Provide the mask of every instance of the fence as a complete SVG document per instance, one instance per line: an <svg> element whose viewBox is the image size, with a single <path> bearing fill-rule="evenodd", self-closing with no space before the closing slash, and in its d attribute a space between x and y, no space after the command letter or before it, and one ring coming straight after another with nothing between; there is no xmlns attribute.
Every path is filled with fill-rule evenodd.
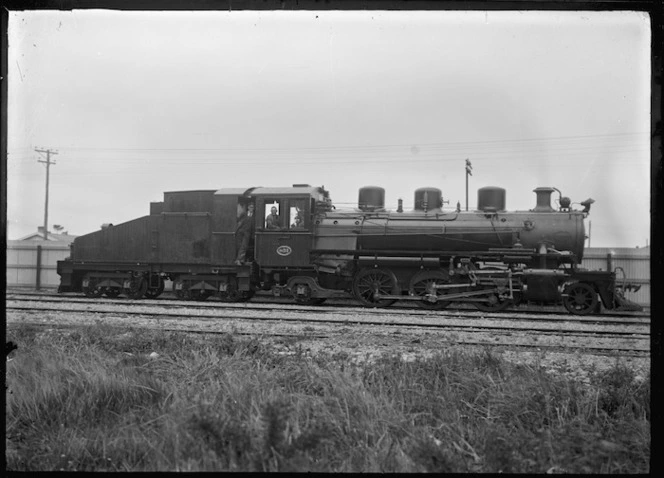
<svg viewBox="0 0 664 478"><path fill-rule="evenodd" d="M6 272L6 281L7 287L56 288L60 284L60 278L57 273L57 261L62 260L70 255L70 247L68 243L20 241L7 241Z"/></svg>
<svg viewBox="0 0 664 478"><path fill-rule="evenodd" d="M7 241L7 287L56 288L59 284L59 277L56 271L56 264L58 260L62 260L68 256L70 252L69 244L59 243L21 241ZM617 267L621 267L625 272L626 277L629 282L642 285L638 292L628 294L627 298L646 307L650 306L650 248L586 248L581 266L591 270L612 270ZM618 279L622 280L622 275L618 273Z"/></svg>
<svg viewBox="0 0 664 478"><path fill-rule="evenodd" d="M586 248L581 266L590 270L613 270L619 267L624 270L627 281L634 284L640 284L642 288L637 292L628 292L626 298L645 307L649 307L651 302L650 281L650 248ZM622 274L618 272L616 277L619 284L622 280Z"/></svg>

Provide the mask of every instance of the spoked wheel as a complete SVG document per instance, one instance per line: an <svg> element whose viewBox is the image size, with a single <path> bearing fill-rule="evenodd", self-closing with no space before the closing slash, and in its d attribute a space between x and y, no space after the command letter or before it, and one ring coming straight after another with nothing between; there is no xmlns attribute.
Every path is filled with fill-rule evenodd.
<svg viewBox="0 0 664 478"><path fill-rule="evenodd" d="M120 288L116 287L106 287L104 291L104 295L109 298L116 298L120 295L122 291Z"/></svg>
<svg viewBox="0 0 664 478"><path fill-rule="evenodd" d="M145 293L145 297L149 299L154 299L160 296L164 290L165 285L163 277L158 277L158 285L155 287L148 287ZM152 277L150 282L154 283L155 279L156 278Z"/></svg>
<svg viewBox="0 0 664 478"><path fill-rule="evenodd" d="M83 285L82 289L86 297L92 298L96 298L100 297L103 293L104 289L98 286L98 282L95 278L91 278L89 274L84 277L83 281Z"/></svg>
<svg viewBox="0 0 664 478"><path fill-rule="evenodd" d="M586 315L592 313L598 305L598 301L597 292L588 284L579 282L569 285L565 290L565 294L563 297L563 306L571 313L577 315Z"/></svg>
<svg viewBox="0 0 664 478"><path fill-rule="evenodd" d="M488 302L475 302L473 303L478 310L486 312L495 312L504 310L508 308L513 302L510 300L505 300L500 298L497 294L494 293L487 296Z"/></svg>
<svg viewBox="0 0 664 478"><path fill-rule="evenodd" d="M409 291L413 295L423 297L422 301L417 303L425 309L436 310L440 310L446 308L452 302L439 299L445 294L441 294L441 290L435 290L432 286L449 282L449 275L443 271L423 271L418 273L411 279ZM436 295L437 299L434 303L426 299L427 295Z"/></svg>
<svg viewBox="0 0 664 478"><path fill-rule="evenodd" d="M139 276L132 277L128 288L124 289L124 291L128 298L133 299L138 299L142 298L147 290L148 286L147 282L143 276L139 275Z"/></svg>
<svg viewBox="0 0 664 478"><path fill-rule="evenodd" d="M293 297L296 303L302 305L319 305L325 302L326 298L319 298L311 297L311 288L306 284L301 283L297 283L293 285L292 292Z"/></svg>
<svg viewBox="0 0 664 478"><path fill-rule="evenodd" d="M362 270L356 275L353 285L353 291L355 296L364 306L371 307L386 307L397 301L394 299L377 299L374 295L393 295L397 293L397 283L396 278L392 272L386 269L372 268L367 268Z"/></svg>

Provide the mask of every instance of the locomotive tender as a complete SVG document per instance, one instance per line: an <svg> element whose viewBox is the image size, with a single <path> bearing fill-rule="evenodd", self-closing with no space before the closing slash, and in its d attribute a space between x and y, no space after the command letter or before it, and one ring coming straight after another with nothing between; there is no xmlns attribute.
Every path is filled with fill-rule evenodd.
<svg viewBox="0 0 664 478"><path fill-rule="evenodd" d="M534 210L506 212L504 188L490 187L478 189L478 208L473 211L443 211L442 191L428 187L415 190L414 210L404 212L401 199L396 212L384 209L385 189L369 185L360 189L357 209L336 210L325 188L299 184L283 188L228 188L216 190L164 192L164 202L150 203L150 215L117 225L103 225L101 230L75 238L69 258L58 262L57 271L61 277L60 292L81 291L90 297L126 295L131 298L156 298L164 291L164 279L173 280L173 289L178 298L202 300L214 295L224 301L246 301L258 290L269 291L276 296L292 296L297 303L318 304L329 298L354 298L369 307L386 306L398 300L415 302L428 309L441 309L453 302L471 304L483 311L501 310L521 302L562 303L569 312L581 315L599 311L602 304L608 310L641 310L623 296L632 285L617 282L615 271L590 271L577 267L582 259L585 236L584 221L594 200L582 201L583 210L572 209L570 200L553 187L535 188L537 200ZM255 212L245 262L238 262L238 224L251 204ZM278 211L277 227L264 220L274 206ZM551 206L551 195L558 192L557 209Z"/></svg>

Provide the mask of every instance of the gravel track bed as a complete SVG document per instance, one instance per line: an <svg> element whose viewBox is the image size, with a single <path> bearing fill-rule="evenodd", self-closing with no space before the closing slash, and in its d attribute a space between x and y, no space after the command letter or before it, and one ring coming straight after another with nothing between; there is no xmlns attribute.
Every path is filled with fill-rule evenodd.
<svg viewBox="0 0 664 478"><path fill-rule="evenodd" d="M426 312L418 314L402 313L382 313L377 309L360 309L355 311L313 308L309 309L261 308L236 306L232 307L194 307L152 304L147 305L115 303L111 302L104 303L76 302L61 303L46 300L34 301L10 301L6 304L8 309L55 311L65 309L78 312L85 311L100 313L133 314L142 314L198 318L208 317L221 320L236 319L258 320L263 319L291 321L352 323L357 324L406 325L440 327L450 328L454 327L517 331L518 330L528 331L566 333L576 332L582 333L636 335L649 336L649 325L643 321L624 325L617 325L610 322L594 321L578 321L567 315L544 321L539 318L532 318L514 317L510 314L463 316L457 313Z"/></svg>
<svg viewBox="0 0 664 478"><path fill-rule="evenodd" d="M472 310L454 310L432 311L400 308L368 309L346 305L304 306L290 303L260 303L186 302L148 300L134 301L65 296L61 298L35 297L33 301L21 294L7 292L6 328L23 321L49 327L104 324L206 333L236 333L253 335L271 343L284 354L344 354L352 361L367 361L386 353L399 355L408 360L448 351L480 352L488 350L511 362L544 367L547 371L585 380L590 370L602 370L619 363L634 369L640 377L645 377L650 369L650 319L641 315L631 317L607 315L578 317L565 312L541 314L513 311L494 314ZM64 305L69 311L46 310L62 309ZM625 334L621 336L608 336L616 333Z"/></svg>

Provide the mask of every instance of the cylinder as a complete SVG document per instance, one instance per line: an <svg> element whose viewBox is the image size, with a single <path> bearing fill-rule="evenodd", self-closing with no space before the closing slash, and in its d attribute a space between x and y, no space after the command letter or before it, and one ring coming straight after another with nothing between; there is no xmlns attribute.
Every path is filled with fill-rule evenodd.
<svg viewBox="0 0 664 478"><path fill-rule="evenodd" d="M384 188L376 186L365 186L359 189L358 207L361 211L373 211L381 209L384 209L385 193Z"/></svg>
<svg viewBox="0 0 664 478"><path fill-rule="evenodd" d="M440 189L431 187L423 187L415 190L414 207L415 210L422 211L434 209L438 209L442 207L442 192Z"/></svg>
<svg viewBox="0 0 664 478"><path fill-rule="evenodd" d="M504 188L488 186L478 189L478 210L485 211L505 211L506 205L506 191Z"/></svg>

